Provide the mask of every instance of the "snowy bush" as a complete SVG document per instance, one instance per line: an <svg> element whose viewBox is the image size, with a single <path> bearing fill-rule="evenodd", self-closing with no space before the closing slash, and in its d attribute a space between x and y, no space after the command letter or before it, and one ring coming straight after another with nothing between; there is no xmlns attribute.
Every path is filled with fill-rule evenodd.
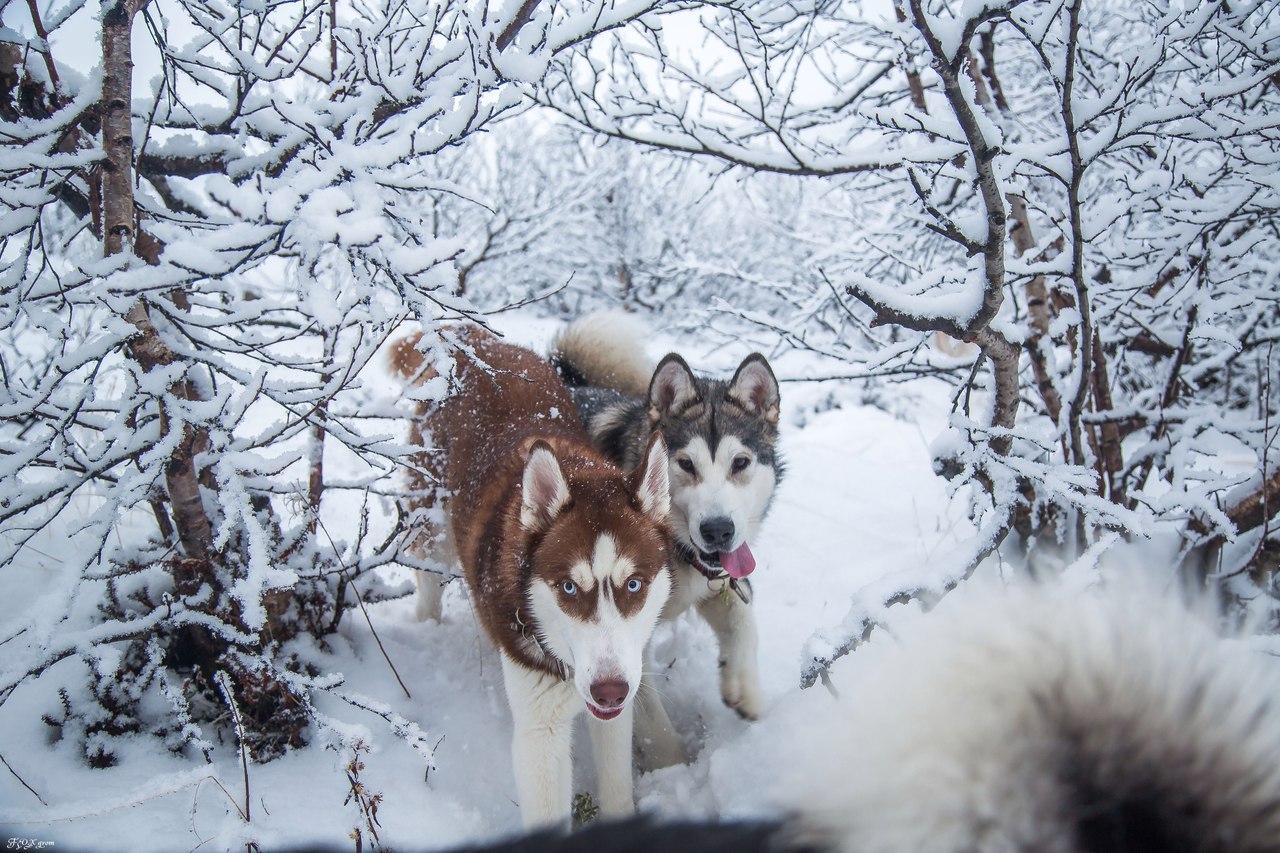
<svg viewBox="0 0 1280 853"><path fill-rule="evenodd" d="M653 10L654 2L510 5L485 11L460 2L228 4L203 0L105 4L100 23L101 63L57 53L85 48L59 32L95 23L83 3L31 7L33 17L0 32L0 172L1 369L0 570L44 541L68 536L76 583L20 619L6 643L0 701L68 657L83 662L84 685L66 689L46 721L81 741L92 764L112 763L111 737L154 729L173 747L208 744L202 724L236 715L257 758L303 742L311 689L337 689L296 660L289 643L300 635L322 637L336 627L359 593L382 595L370 570L400 560L406 526L387 497L403 457L397 427L362 384L378 348L407 320L433 331L443 320L477 316L457 278L476 249L466 230L440 229L434 215L443 195L483 204L432 162L518 105L556 52ZM331 531L323 518L326 493L352 508ZM325 462L337 457L357 476L326 477Z"/></svg>
<svg viewBox="0 0 1280 853"><path fill-rule="evenodd" d="M810 242L789 317L748 297L728 300L735 312L783 335L790 343L846 363L845 376L941 375L958 386L950 430L934 444L936 467L971 504L980 533L967 557L940 574L905 579L856 604L845 626L817 641L806 678L865 638L889 603L944 595L1014 532L1018 551L1053 562L1101 543L1174 531L1184 538L1180 557L1192 575L1218 581L1265 563L1266 521L1280 502L1280 475L1275 466L1277 360L1271 352L1280 331L1275 230L1280 203L1274 173L1280 141L1280 17L1275 3L972 2L901 0L890 10L854 3L735 3L685 12L698 26L620 31L556 59L544 98L575 122L603 134L760 174L824 181L807 195L790 239ZM944 336L976 344L967 358L938 351ZM1257 587L1247 582L1232 593L1252 597Z"/></svg>

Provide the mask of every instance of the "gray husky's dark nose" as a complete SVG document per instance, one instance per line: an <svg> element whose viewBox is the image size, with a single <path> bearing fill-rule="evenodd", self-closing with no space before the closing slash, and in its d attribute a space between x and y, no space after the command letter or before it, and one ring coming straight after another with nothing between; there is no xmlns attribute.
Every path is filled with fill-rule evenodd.
<svg viewBox="0 0 1280 853"><path fill-rule="evenodd" d="M726 550L733 540L735 531L734 522L727 517L718 517L705 520L699 525L699 531L705 544L712 550Z"/></svg>
<svg viewBox="0 0 1280 853"><path fill-rule="evenodd" d="M609 679L593 682L590 687L591 697L598 707L607 710L622 706L626 699L629 691L629 684L623 679Z"/></svg>

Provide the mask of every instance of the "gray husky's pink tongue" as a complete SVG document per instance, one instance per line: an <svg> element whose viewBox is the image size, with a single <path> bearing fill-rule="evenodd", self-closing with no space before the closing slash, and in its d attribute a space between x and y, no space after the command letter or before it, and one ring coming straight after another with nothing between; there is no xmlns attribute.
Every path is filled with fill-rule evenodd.
<svg viewBox="0 0 1280 853"><path fill-rule="evenodd" d="M728 573L731 578L740 579L750 574L755 569L755 560L747 544L744 542L740 547L732 551L719 551L720 566Z"/></svg>

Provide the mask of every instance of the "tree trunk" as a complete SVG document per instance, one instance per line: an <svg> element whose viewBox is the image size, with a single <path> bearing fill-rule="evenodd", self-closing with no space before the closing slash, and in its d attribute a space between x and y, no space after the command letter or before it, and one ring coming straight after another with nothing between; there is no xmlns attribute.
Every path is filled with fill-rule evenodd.
<svg viewBox="0 0 1280 853"><path fill-rule="evenodd" d="M134 254L139 242L158 259L159 247L155 240L138 241L133 189L132 89L131 30L136 8L130 0L119 0L106 7L103 14L103 41L104 77L101 107L104 159L101 169L101 220L105 255ZM208 447L207 435L184 422L180 440L165 468L165 479L172 509L172 518L186 558L204 563L211 557L213 535L201 498L195 455ZM158 334L145 301L139 297L125 316L140 332L128 342L129 353L145 372L174 363L176 356ZM169 389L173 397L190 400L196 397L188 380L181 380ZM168 412L161 404L161 427L167 433L172 427Z"/></svg>
<svg viewBox="0 0 1280 853"><path fill-rule="evenodd" d="M1057 423L1062 409L1061 398L1049 370L1041 343L1048 336L1051 322L1047 286L1043 275L1036 275L1026 285L1027 307L1032 330L1027 346L1036 383L1047 414ZM1018 256L1022 256L1037 244L1024 199L1018 196L1011 196L1009 200L1012 221L1011 237Z"/></svg>
<svg viewBox="0 0 1280 853"><path fill-rule="evenodd" d="M1119 425L1113 420L1104 420L1099 428L1099 463L1103 473L1109 499L1119 505L1127 505L1128 500L1123 477L1124 464ZM1100 340L1096 340L1093 349L1092 381L1093 407L1095 412L1102 413L1111 411L1113 407L1106 356Z"/></svg>

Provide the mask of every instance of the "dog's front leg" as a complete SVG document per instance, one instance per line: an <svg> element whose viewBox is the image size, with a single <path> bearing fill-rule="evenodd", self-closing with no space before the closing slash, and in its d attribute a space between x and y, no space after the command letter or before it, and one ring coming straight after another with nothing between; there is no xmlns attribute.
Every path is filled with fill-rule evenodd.
<svg viewBox="0 0 1280 853"><path fill-rule="evenodd" d="M546 827L569 828L572 784L571 736L573 719L583 706L573 687L558 678L526 668L502 655L504 680L514 724L512 755L516 787L525 828Z"/></svg>
<svg viewBox="0 0 1280 853"><path fill-rule="evenodd" d="M746 719L755 720L761 716L763 709L763 698L760 686L757 658L757 629L751 607L733 593L715 595L700 602L697 607L717 636L720 652L720 679L722 698L725 704Z"/></svg>
<svg viewBox="0 0 1280 853"><path fill-rule="evenodd" d="M647 666L638 693L634 700L635 708L634 736L641 769L646 772L677 765L687 761L682 745L654 684L653 667Z"/></svg>
<svg viewBox="0 0 1280 853"><path fill-rule="evenodd" d="M416 581L417 593L415 604L415 618L419 621L441 621L442 615L442 597L445 583L445 579L433 572L419 570L414 572Z"/></svg>
<svg viewBox="0 0 1280 853"><path fill-rule="evenodd" d="M588 721L597 772L599 803L602 815L607 818L624 817L634 813L632 765L632 738L634 726L634 699L618 717L608 721L600 720L592 716Z"/></svg>

